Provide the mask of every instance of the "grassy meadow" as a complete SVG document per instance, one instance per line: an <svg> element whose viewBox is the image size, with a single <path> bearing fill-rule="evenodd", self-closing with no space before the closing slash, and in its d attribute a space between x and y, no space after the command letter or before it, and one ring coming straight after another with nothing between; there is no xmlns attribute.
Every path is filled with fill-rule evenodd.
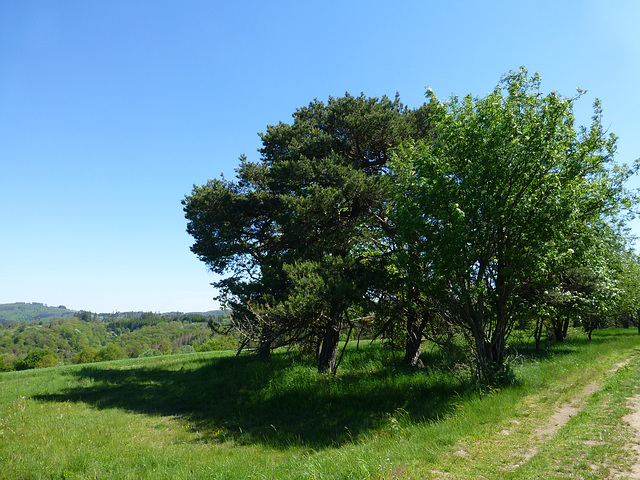
<svg viewBox="0 0 640 480"><path fill-rule="evenodd" d="M518 382L505 388L476 388L462 370L447 367L413 372L394 367L392 354L378 344L349 346L336 376L317 375L314 362L294 352L277 352L268 363L247 354L235 359L234 352L209 352L0 373L0 479L74 479L97 478L140 479L337 479L505 478L509 479L606 478L629 469L635 458L628 446L635 436L622 417L630 411L628 398L637 393L640 382L640 337L635 330L598 330L590 343L584 334L574 333L567 342L536 353L524 339L513 352L513 368ZM582 402L582 409L552 437L536 434L538 427L549 421L555 409L580 394L587 385L598 385ZM424 363L446 367L446 358L425 345Z"/></svg>

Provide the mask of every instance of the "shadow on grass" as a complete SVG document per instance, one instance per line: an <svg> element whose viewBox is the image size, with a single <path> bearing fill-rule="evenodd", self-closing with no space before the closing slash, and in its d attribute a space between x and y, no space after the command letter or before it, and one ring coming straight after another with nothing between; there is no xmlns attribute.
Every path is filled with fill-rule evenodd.
<svg viewBox="0 0 640 480"><path fill-rule="evenodd" d="M69 371L69 375L76 377L65 392L34 397L43 401L60 402L82 402L99 409L115 408L143 414L178 417L189 424L206 441L224 441L232 439L239 444L262 444L277 448L293 446L318 449L339 445L369 434L390 434L403 424L433 421L449 413L469 395L477 391L472 383L443 370L419 371L406 371L390 366L379 346L370 346L359 351L348 350L337 378L317 374L314 363L292 354L277 353L267 362L251 356L213 358L197 356L164 360L157 363L91 365ZM523 357L543 359L549 356L571 354L589 344L594 345L607 341L608 333L589 342L586 338L573 337L563 344L537 352L523 342L520 346ZM437 365L446 360L441 352L427 350L424 354L425 365Z"/></svg>
<svg viewBox="0 0 640 480"><path fill-rule="evenodd" d="M206 440L223 441L230 439L243 444L255 443L280 448L292 446L319 449L352 441L362 434L390 432L403 422L427 422L447 414L470 388L451 377L423 372L404 372L390 368L368 372L364 355L359 369L339 375L335 378L318 375L311 364L280 353L267 362L249 356L237 358L195 358L177 362L131 366L107 365L86 367L69 373L79 380L64 392L35 397L40 400L55 402L83 402L99 409L116 408L143 414L181 417ZM357 364L360 353L351 351L352 365Z"/></svg>

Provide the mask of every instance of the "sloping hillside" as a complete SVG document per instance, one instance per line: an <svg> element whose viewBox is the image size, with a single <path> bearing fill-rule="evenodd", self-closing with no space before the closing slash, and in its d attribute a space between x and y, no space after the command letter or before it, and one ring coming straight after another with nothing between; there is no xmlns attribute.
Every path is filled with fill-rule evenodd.
<svg viewBox="0 0 640 480"><path fill-rule="evenodd" d="M76 312L67 308L63 305L55 307L46 305L42 303L33 303L15 302L17 303L0 304L0 322L5 323L18 322L22 321L27 322L65 318L72 318Z"/></svg>

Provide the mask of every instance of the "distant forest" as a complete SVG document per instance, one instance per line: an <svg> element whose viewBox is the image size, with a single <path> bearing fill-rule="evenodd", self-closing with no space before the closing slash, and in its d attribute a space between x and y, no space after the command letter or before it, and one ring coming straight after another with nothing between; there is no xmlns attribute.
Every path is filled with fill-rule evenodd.
<svg viewBox="0 0 640 480"><path fill-rule="evenodd" d="M16 303L0 304L0 323L23 322L29 322L65 318L72 318L79 312L84 312L84 310L72 310L63 305L55 306L49 306L43 303L33 302L29 303L25 302L14 302ZM148 312L128 312L102 313L92 314L102 318L139 318ZM221 310L213 310L205 312L193 312L201 315L210 316L219 316L225 313ZM180 312L169 312L161 315L167 315L180 314Z"/></svg>
<svg viewBox="0 0 640 480"><path fill-rule="evenodd" d="M137 312L98 314L86 311L72 311L63 306L50 307L40 303L16 303L0 305L0 371L44 367L61 364L84 363L124 358L238 348L239 334L233 330L228 312L216 311L201 313L167 313Z"/></svg>
<svg viewBox="0 0 640 480"><path fill-rule="evenodd" d="M48 306L42 303L32 303L16 302L18 303L0 304L0 323L25 322L63 318L70 318L74 316L76 312L62 305L56 307Z"/></svg>

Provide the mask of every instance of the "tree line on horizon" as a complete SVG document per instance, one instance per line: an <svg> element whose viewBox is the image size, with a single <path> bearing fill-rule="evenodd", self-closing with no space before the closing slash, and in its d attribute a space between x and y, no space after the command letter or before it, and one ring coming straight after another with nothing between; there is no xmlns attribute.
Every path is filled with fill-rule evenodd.
<svg viewBox="0 0 640 480"><path fill-rule="evenodd" d="M294 345L316 356L319 372L335 372L339 363L338 342L358 330L403 346L405 365L420 366L421 345L426 340L445 346L462 340L476 378L492 380L508 374L507 345L515 328L528 331L539 346L544 334L563 342L571 325L579 325L589 332L612 322L638 323L640 267L625 226L639 200L625 185L639 165L625 166L615 162L616 138L602 127L602 105L596 100L590 126L576 126L573 107L584 91L572 97L542 92L540 76L521 69L507 73L488 96L440 99L429 89L426 103L412 110L396 99L346 95L323 102L316 100L294 112L292 122L268 126L261 136L260 160L253 162L241 155L235 179L218 178L196 187L183 201L187 230L195 238L191 250L221 279L214 284L224 305L231 309L234 325L264 358L277 346Z"/></svg>
<svg viewBox="0 0 640 480"><path fill-rule="evenodd" d="M15 302L11 303L0 304L0 323L25 322L52 320L64 318L78 317L86 320L88 314L92 318L98 319L111 320L126 318L138 318L144 316L150 316L157 315L165 317L171 316L178 317L182 317L194 315L216 316L226 314L221 310L213 310L205 312L166 312L162 313L156 312L134 311L103 313L91 312L83 309L79 310L70 309L63 305L55 306L50 306L44 303L38 302Z"/></svg>

